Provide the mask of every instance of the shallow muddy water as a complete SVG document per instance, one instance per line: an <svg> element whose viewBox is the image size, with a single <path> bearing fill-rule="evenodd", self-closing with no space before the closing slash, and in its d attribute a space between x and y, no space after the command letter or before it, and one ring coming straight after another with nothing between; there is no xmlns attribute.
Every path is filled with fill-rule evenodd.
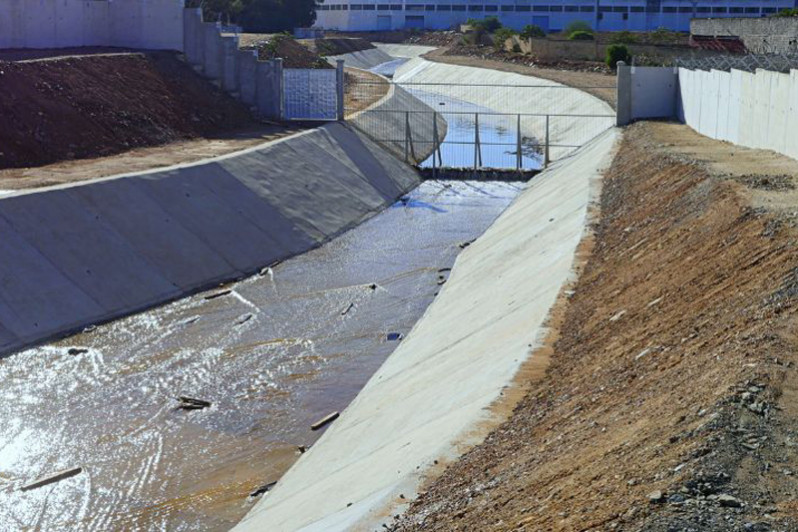
<svg viewBox="0 0 798 532"><path fill-rule="evenodd" d="M266 270L261 275L223 287L231 293L207 300L210 291L101 326L67 339L0 359L0 530L228 530L253 506L248 494L255 488L277 479L298 456L298 447L311 445L323 431L311 431L309 425L329 412L343 410L399 342L387 339L393 333L406 335L434 297L463 243L480 235L520 191L521 184L426 182L402 201L326 245ZM23 484L73 466L83 468L80 474L34 490L20 491ZM186 411L178 409L178 394L211 401L210 409Z"/></svg>

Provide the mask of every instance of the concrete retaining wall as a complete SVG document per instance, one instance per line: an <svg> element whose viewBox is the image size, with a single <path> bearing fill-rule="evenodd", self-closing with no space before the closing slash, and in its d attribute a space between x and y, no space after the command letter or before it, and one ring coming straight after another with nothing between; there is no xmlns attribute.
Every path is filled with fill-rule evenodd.
<svg viewBox="0 0 798 532"><path fill-rule="evenodd" d="M188 62L200 73L224 90L252 107L258 115L268 119L280 120L282 116L283 69L282 60L262 61L257 60L257 51L239 49L239 36L223 34L222 24L214 22L204 22L201 8L188 8L183 11L183 30L185 55Z"/></svg>
<svg viewBox="0 0 798 532"><path fill-rule="evenodd" d="M617 77L617 125L625 125L637 119L658 118L676 118L677 112L678 72L676 68L660 67L648 67L630 66L620 62L618 66Z"/></svg>
<svg viewBox="0 0 798 532"><path fill-rule="evenodd" d="M395 513L402 493L409 502L435 461L452 457L482 436L477 429L488 416L488 409L546 333L543 324L562 286L570 278L576 250L585 230L589 203L597 198L597 179L610 162L617 133L614 128L535 178L487 232L461 254L446 284L427 312L356 398L312 448L300 459L234 530L248 532L376 530Z"/></svg>
<svg viewBox="0 0 798 532"><path fill-rule="evenodd" d="M0 261L0 354L173 299L216 283L250 274L270 263L310 249L352 227L418 184L418 174L364 137L341 124L331 125L224 157L181 166L6 197L0 200L0 254L9 260Z"/></svg>
<svg viewBox="0 0 798 532"><path fill-rule="evenodd" d="M110 46L143 49L183 50L183 0L121 0L105 1L83 0L3 0L0 4L0 48L55 48L89 46Z"/></svg>
<svg viewBox="0 0 798 532"><path fill-rule="evenodd" d="M727 37L732 36L739 37L749 52L758 53L776 53L795 54L798 50L798 19L791 17L768 17L764 18L727 18L693 19L690 23L690 35L709 37Z"/></svg>
<svg viewBox="0 0 798 532"><path fill-rule="evenodd" d="M758 70L754 73L736 70L728 72L715 70L707 71L679 68L679 118L698 132L709 137L753 148L769 149L794 158L798 158L798 142L790 126L798 121L798 71L794 70L788 74L763 70Z"/></svg>

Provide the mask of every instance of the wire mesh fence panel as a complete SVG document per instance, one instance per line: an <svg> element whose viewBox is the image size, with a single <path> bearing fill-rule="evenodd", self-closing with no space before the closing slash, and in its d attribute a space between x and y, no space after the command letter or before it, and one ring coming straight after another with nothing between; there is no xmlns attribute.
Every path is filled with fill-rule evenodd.
<svg viewBox="0 0 798 532"><path fill-rule="evenodd" d="M288 120L335 120L337 116L338 105L337 96L337 72L332 69L283 69L283 117Z"/></svg>
<svg viewBox="0 0 798 532"><path fill-rule="evenodd" d="M392 83L387 92L383 83L359 79L346 90L361 100L379 100L378 104L356 114L350 121L373 139L387 146L395 154L423 168L436 167L533 170L541 168L549 158L560 158L615 124L615 115L608 106L585 94L582 89L553 84L507 85L484 84ZM608 85L595 89L611 89Z"/></svg>

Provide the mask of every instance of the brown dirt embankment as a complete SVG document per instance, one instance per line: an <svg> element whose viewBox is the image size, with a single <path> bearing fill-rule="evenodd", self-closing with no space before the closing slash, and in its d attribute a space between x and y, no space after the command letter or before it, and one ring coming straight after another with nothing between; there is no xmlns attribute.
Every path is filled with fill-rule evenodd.
<svg viewBox="0 0 798 532"><path fill-rule="evenodd" d="M568 300L548 353L550 362L544 376L521 383L529 390L504 424L431 483L402 519L391 526L393 530L665 531L798 531L798 374L798 223L797 162L772 153L746 149L707 139L680 124L640 123L628 128L613 164L603 181L599 221L595 224L592 251Z"/></svg>
<svg viewBox="0 0 798 532"><path fill-rule="evenodd" d="M108 156L141 147L154 146L195 138L212 138L230 132L258 127L247 108L200 77L173 53L159 53L82 56L24 62L0 62L0 169L40 166L60 161Z"/></svg>

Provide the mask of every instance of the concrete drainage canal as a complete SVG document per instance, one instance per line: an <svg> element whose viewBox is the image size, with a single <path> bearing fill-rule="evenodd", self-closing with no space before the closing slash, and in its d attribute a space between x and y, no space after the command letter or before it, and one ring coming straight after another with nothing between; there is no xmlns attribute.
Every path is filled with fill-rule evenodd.
<svg viewBox="0 0 798 532"><path fill-rule="evenodd" d="M34 528L42 530L227 530L239 521L252 505L323 432L310 426L330 413L343 410L421 316L447 278L458 252L486 229L522 189L519 183L427 181L391 207L324 246L262 271L259 275L97 327L54 343L16 353L0 361L0 380L4 383L0 408L0 522L7 531Z"/></svg>

